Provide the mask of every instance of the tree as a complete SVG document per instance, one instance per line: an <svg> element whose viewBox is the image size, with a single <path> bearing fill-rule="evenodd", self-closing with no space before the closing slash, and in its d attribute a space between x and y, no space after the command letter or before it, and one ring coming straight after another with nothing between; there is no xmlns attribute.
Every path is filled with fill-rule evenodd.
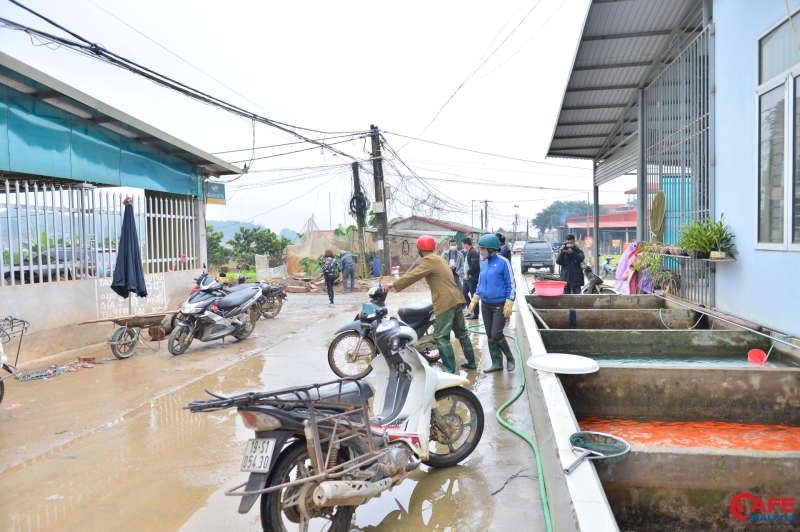
<svg viewBox="0 0 800 532"><path fill-rule="evenodd" d="M213 225L207 225L207 238L206 236L208 262L210 266L220 267L227 263L229 259L230 250L229 250L223 246L222 241L224 234L222 231L215 231Z"/></svg>
<svg viewBox="0 0 800 532"><path fill-rule="evenodd" d="M232 249L234 258L240 263L248 265L254 264L256 254L261 255L265 255L269 258L270 264L277 264L282 262L286 246L291 244L290 240L284 237L280 237L269 229L259 227L251 228L240 227L240 229L228 243Z"/></svg>
<svg viewBox="0 0 800 532"><path fill-rule="evenodd" d="M536 227L543 232L554 228L565 223L568 217L586 215L591 206L587 206L587 201L555 201L535 216L530 222L532 227ZM599 211L603 213L608 210L601 206Z"/></svg>

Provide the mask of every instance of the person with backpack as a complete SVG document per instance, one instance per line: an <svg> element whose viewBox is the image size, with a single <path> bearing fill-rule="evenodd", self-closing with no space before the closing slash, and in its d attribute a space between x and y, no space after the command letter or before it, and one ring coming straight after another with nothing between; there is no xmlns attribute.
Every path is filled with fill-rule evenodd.
<svg viewBox="0 0 800 532"><path fill-rule="evenodd" d="M335 281L339 276L339 265L331 249L327 249L324 253L323 257L319 259L318 263L321 266L331 307L334 305L334 293L333 286Z"/></svg>

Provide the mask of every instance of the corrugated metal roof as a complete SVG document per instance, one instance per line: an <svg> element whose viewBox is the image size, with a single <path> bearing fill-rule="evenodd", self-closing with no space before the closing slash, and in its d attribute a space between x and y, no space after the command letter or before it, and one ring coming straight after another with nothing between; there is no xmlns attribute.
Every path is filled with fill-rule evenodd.
<svg viewBox="0 0 800 532"><path fill-rule="evenodd" d="M630 106L635 99L638 88L644 85L670 41L691 9L700 0L632 0L613 2L595 0L590 6L574 61L547 157L574 157L598 159L608 152L607 135L616 134L609 146L624 146L636 141L628 137L631 126L621 128L617 126L622 117L632 117Z"/></svg>

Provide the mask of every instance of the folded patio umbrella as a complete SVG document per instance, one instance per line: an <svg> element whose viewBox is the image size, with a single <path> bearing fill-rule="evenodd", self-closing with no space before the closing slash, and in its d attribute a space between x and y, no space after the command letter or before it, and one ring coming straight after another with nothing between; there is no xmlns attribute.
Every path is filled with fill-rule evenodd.
<svg viewBox="0 0 800 532"><path fill-rule="evenodd" d="M126 200L126 204L122 224L120 240L118 244L116 263L111 287L113 291L123 298L128 298L131 291L140 297L147 297L147 290L143 273L141 256L132 206Z"/></svg>

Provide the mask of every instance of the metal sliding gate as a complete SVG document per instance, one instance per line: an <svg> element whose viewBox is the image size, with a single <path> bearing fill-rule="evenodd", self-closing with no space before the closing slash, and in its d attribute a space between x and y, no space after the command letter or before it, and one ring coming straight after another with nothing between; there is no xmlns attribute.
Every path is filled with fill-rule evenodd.
<svg viewBox="0 0 800 532"><path fill-rule="evenodd" d="M711 139L711 81L710 77L712 37L707 25L643 91L643 121L640 132L643 146L646 200L639 203L645 207L646 236L650 236L650 217L653 198L658 191L664 191L667 197L665 224L663 243L676 245L681 227L690 221L703 219L710 215L711 187L710 143ZM678 270L681 277L681 288L676 295L709 306L713 306L714 274L709 262L687 257L664 257L664 266Z"/></svg>
<svg viewBox="0 0 800 532"><path fill-rule="evenodd" d="M116 253L124 211L123 201L129 194L117 189L99 189L87 184L57 185L5 180L0 191L0 249L2 253L0 264L0 286L65 281L113 276L116 260ZM151 197L130 194L145 273L192 269L197 267L193 202L191 197L168 194Z"/></svg>

